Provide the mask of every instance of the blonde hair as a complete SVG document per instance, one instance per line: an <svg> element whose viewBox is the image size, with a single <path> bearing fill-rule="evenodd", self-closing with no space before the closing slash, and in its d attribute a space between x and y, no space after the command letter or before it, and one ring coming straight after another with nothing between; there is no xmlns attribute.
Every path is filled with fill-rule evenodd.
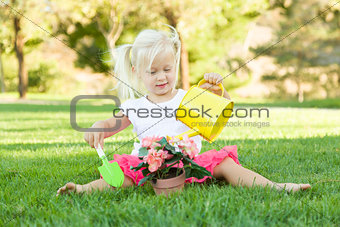
<svg viewBox="0 0 340 227"><path fill-rule="evenodd" d="M129 99L134 99L143 96L142 92L145 92L145 88L142 82L137 75L141 75L147 71L150 71L152 63L157 55L161 52L170 51L174 54L176 71L176 77L175 86L177 83L178 74L180 59L181 43L179 39L179 35L174 27L164 24L172 29L170 37L165 31L153 30L149 29L141 31L136 38L133 44L127 44L120 46L114 50L113 55L116 60L114 68L114 73L118 80L117 85L112 90L118 89L118 97L124 100ZM132 65L135 68L135 72L132 72Z"/></svg>

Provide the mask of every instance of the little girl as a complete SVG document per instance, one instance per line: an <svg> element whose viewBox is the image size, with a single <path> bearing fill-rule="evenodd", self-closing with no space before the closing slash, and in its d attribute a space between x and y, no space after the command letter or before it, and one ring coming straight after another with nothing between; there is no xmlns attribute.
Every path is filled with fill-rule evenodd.
<svg viewBox="0 0 340 227"><path fill-rule="evenodd" d="M190 129L181 122L176 120L174 113L187 91L175 88L179 68L181 44L177 32L173 27L169 26L172 30L171 36L164 32L155 30L145 30L139 33L133 44L124 45L118 48L116 54L116 62L114 71L119 80L118 87L119 98L128 99L120 107L120 112L113 117L93 124L92 128L113 128L120 120L120 126L117 130L110 132L85 132L84 139L93 148L99 145L103 147L105 138L109 137L128 127L132 123L134 132L136 132L140 141L146 136L175 136ZM206 168L217 179L223 180L234 186L238 185L250 187L258 185L263 187L267 186L279 190L294 191L303 190L312 187L308 184L276 183L252 171L241 166L238 159L237 146L225 146L217 151L213 149L198 155L193 159L197 164ZM122 187L135 186L143 177L141 171L134 172L129 166L137 166L141 161L138 157L138 149L142 146L136 142L131 155L125 154L115 154L113 162L117 162L124 173L125 177ZM71 192L80 193L84 192L89 193L95 190L114 189L102 179L99 179L83 185L68 183L57 191L57 195L67 194ZM203 78L208 82L200 86L220 96L221 92L218 84L222 82L222 76L216 73L206 73ZM201 149L201 137L196 135L193 139L200 151ZM208 177L199 180L195 178L186 179L186 182L204 182ZM224 89L224 98L230 99L229 95ZM157 109L158 114L154 114Z"/></svg>

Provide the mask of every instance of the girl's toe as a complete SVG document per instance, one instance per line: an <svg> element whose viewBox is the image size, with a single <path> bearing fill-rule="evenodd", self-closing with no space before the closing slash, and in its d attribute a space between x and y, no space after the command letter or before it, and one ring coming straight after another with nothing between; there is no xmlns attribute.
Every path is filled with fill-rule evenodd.
<svg viewBox="0 0 340 227"><path fill-rule="evenodd" d="M304 190L311 188L311 185L309 184L303 184L301 188Z"/></svg>

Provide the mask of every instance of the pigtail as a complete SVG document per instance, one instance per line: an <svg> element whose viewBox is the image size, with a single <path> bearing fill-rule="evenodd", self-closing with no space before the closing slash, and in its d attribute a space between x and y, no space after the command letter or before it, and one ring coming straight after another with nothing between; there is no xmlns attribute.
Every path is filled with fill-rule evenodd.
<svg viewBox="0 0 340 227"><path fill-rule="evenodd" d="M140 89L140 83L137 78L132 71L132 67L130 57L130 53L132 48L132 44L125 44L115 49L113 55L115 59L114 74L118 81L116 86L112 90L118 89L118 97L123 100L130 99L134 99L141 96Z"/></svg>

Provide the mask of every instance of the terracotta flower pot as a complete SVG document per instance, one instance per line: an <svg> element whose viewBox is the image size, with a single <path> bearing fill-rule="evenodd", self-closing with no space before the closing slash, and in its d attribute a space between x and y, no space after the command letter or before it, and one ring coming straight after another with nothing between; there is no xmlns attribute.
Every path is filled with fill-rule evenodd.
<svg viewBox="0 0 340 227"><path fill-rule="evenodd" d="M156 194L156 195L160 195L163 194L167 196L171 193L173 192L180 191L183 189L185 180L186 180L185 173L184 168L179 176L170 178L168 179L157 179L156 183L155 184L152 180L151 183ZM178 168L170 168L175 170Z"/></svg>

